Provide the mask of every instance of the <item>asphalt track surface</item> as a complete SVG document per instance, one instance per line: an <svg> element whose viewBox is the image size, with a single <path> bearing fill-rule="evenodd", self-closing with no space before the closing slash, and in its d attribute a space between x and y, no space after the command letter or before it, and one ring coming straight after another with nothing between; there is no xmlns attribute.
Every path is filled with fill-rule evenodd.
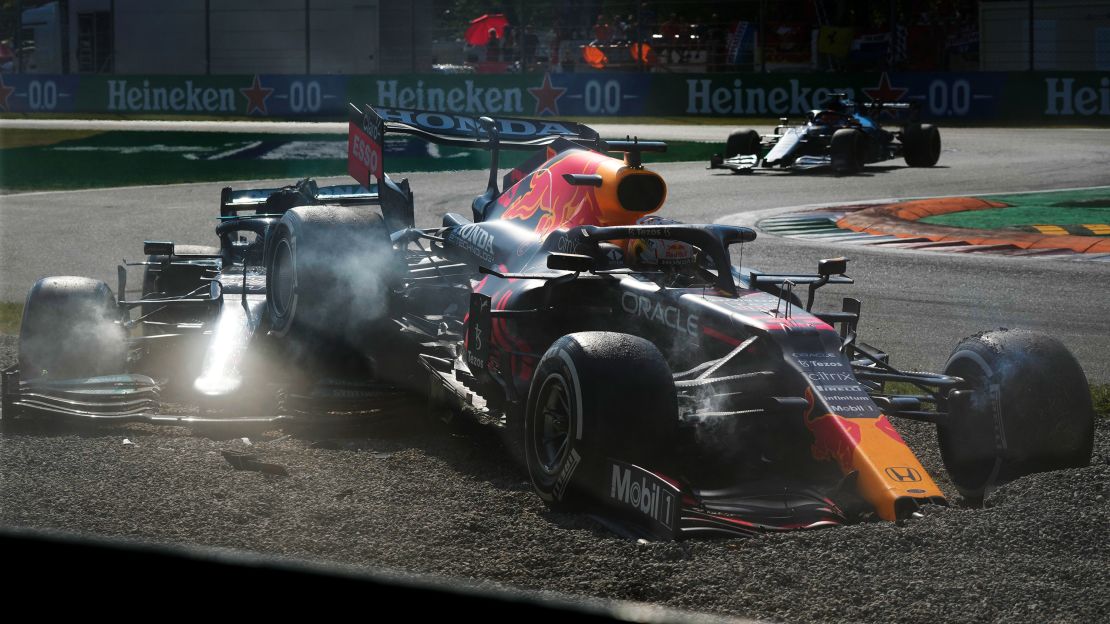
<svg viewBox="0 0 1110 624"><path fill-rule="evenodd" d="M799 241L766 234L744 249L744 264L767 271L813 271L819 258L847 255L856 286L824 289L817 304L836 308L842 295L863 300L862 338L892 354L896 365L939 368L959 338L994 327L1024 327L1057 335L1076 354L1092 382L1110 383L1110 290L1104 286L1110 275L1108 264L859 248ZM669 183L669 197L661 214L687 222L727 221L749 225L780 208L816 204L898 198L1087 187L1110 185L1110 170L1103 165L1110 154L1110 129L943 129L944 150L938 168L912 169L897 161L868 167L862 175L849 177L774 171L742 175L706 170L704 163L669 163L655 167ZM212 244L220 187L253 185L231 181L216 183L0 195L0 301L19 301L38 277L66 274L87 275L115 284L115 265L123 258L140 259L143 239ZM482 190L484 175L471 171L410 174L416 198L418 225L434 225L446 211L468 212L471 198ZM727 133L727 128L711 126L604 127L603 137L635 133L645 138L704 138Z"/></svg>

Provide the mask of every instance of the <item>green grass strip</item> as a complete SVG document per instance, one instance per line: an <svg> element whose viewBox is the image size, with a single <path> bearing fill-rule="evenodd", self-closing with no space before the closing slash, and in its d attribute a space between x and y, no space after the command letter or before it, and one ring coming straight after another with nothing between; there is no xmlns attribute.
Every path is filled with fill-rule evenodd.
<svg viewBox="0 0 1110 624"><path fill-rule="evenodd" d="M0 302L0 334L5 334L14 335L18 333L21 321L24 304L12 302Z"/></svg>
<svg viewBox="0 0 1110 624"><path fill-rule="evenodd" d="M70 138L55 134L48 145L37 144L28 138L0 151L0 192L39 191L247 179L293 179L346 175L346 137L333 134L280 135L276 134L114 131ZM490 159L487 151L429 145L420 140L401 137L388 141L401 152L385 154L386 171L405 172L481 170L489 167ZM698 142L671 141L665 154L644 154L645 162L707 161L718 145ZM501 168L511 168L526 159L531 152L504 151L500 161Z"/></svg>
<svg viewBox="0 0 1110 624"><path fill-rule="evenodd" d="M951 213L921 219L921 223L980 229L994 229L1027 225L1053 225L1110 224L1110 188L1053 192L989 196L982 198L1008 204L1012 207Z"/></svg>

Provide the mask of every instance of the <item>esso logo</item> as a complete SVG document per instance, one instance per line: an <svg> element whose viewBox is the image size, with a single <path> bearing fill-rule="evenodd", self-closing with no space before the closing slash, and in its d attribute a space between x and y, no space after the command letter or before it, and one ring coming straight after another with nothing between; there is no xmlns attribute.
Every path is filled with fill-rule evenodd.
<svg viewBox="0 0 1110 624"><path fill-rule="evenodd" d="M352 136L351 155L359 161L365 166L369 166L371 157L370 155L371 151L368 146L359 135Z"/></svg>
<svg viewBox="0 0 1110 624"><path fill-rule="evenodd" d="M375 174L378 172L379 160L377 151L371 148L369 144L365 142L361 136L354 134L352 138L350 154L371 172Z"/></svg>

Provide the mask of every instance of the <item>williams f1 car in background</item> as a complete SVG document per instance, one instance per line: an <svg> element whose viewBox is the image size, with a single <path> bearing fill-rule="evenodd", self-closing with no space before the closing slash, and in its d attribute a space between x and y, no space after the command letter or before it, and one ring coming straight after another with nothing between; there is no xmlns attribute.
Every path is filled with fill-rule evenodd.
<svg viewBox="0 0 1110 624"><path fill-rule="evenodd" d="M763 136L753 129L739 129L729 134L724 156L715 155L711 158L710 169L728 169L736 173L750 172L759 167L801 170L828 168L839 174L858 173L865 165L902 157L910 167L932 167L938 162L941 149L940 134L934 125L918 123L916 106L911 104L878 102L856 103L848 100L844 94L833 94L824 108L811 110L803 124L791 125L784 117L772 134ZM899 127L894 131L883 128L879 121L886 115L892 116Z"/></svg>
<svg viewBox="0 0 1110 624"><path fill-rule="evenodd" d="M116 294L103 282L77 277L46 277L32 288L25 307L18 366L4 371L3 424L52 419L139 420L154 422L308 422L361 417L413 393L428 397L430 414L471 419L497 429L525 467L536 492L549 504L595 511L619 531L662 538L831 526L868 518L903 519L924 504L944 504L943 494L889 421L893 417L934 422L947 471L965 497L977 498L996 485L1030 472L1087 464L1092 450L1093 413L1085 377L1074 357L1055 339L1023 331L991 331L960 342L942 373L900 370L885 353L856 339L861 303L848 297L838 311L814 311L814 293L825 284L849 284L845 258L822 260L813 274L769 274L731 264L730 247L754 241L757 233L745 227L684 224L655 216L667 197L665 182L641 164L642 154L666 149L662 142L604 141L585 125L545 120L471 118L440 113L351 107L349 171L361 186L318 187L309 179L286 188L222 192L216 249L147 242L147 260L120 267ZM447 213L436 227L417 228L408 180L394 181L384 172L382 146L385 132L401 132L443 144L490 149L492 162L485 190L473 200L469 214ZM533 155L498 181L498 155L505 149L531 150ZM162 400L185 397L203 406L195 415L165 414ZM142 268L142 297L127 297L128 268Z"/></svg>

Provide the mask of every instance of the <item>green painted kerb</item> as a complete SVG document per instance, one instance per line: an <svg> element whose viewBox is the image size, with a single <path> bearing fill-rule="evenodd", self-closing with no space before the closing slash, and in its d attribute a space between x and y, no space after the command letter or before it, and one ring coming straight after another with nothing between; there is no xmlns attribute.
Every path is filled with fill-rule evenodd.
<svg viewBox="0 0 1110 624"><path fill-rule="evenodd" d="M927 217L919 221L923 223L978 229L1021 228L1034 225L1051 225L1062 226L1086 224L1110 224L1110 188L1093 189L1021 194L986 196L981 198L1004 203L1009 207L959 212Z"/></svg>

